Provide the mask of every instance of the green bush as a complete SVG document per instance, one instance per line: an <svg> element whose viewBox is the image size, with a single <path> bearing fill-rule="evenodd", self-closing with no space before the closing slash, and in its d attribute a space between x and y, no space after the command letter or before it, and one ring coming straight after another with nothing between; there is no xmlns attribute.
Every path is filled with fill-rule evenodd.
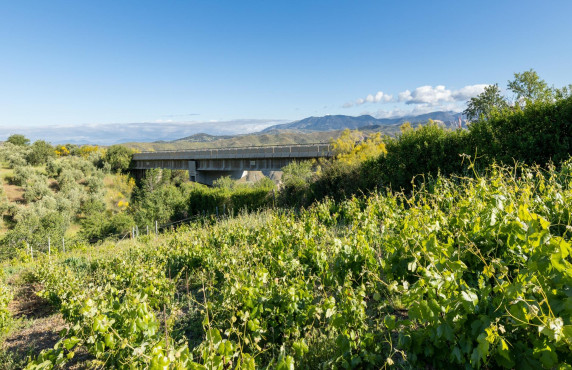
<svg viewBox="0 0 572 370"><path fill-rule="evenodd" d="M31 149L26 146L20 146L14 145L6 141L0 148L0 158L4 161L8 162L9 167L14 169L18 167L25 166L28 164L27 159L28 154Z"/></svg>
<svg viewBox="0 0 572 370"><path fill-rule="evenodd" d="M12 321L12 317L10 311L8 310L8 306L11 301L13 297L13 292L9 287L2 283L0 283L0 334L4 334L11 325Z"/></svg>
<svg viewBox="0 0 572 370"><path fill-rule="evenodd" d="M36 175L36 171L31 167L27 166L19 166L14 169L14 171L13 175L10 180L10 181L13 185L22 186L31 178Z"/></svg>
<svg viewBox="0 0 572 370"><path fill-rule="evenodd" d="M3 240L4 247L9 249L19 245L23 242L27 242L35 248L46 252L48 248L48 237L53 241L59 241L61 240L70 224L71 218L69 214L61 213L56 209L57 205L56 200L52 197L47 197L38 202L34 203L26 207L19 208L14 218L16 222L14 228L8 231Z"/></svg>
<svg viewBox="0 0 572 370"><path fill-rule="evenodd" d="M474 122L469 127L469 133L470 146L482 154L487 156L487 160L510 164L516 161L532 164L544 165L551 161L558 163L568 158L572 152L572 97L554 102L530 102L523 108L517 108L493 115L490 119Z"/></svg>
<svg viewBox="0 0 572 370"><path fill-rule="evenodd" d="M253 211L272 206L273 202L273 186L266 182L258 186L250 186L246 185L238 186L234 189L222 188L211 188L201 185L195 185L190 188L187 193L187 209L189 215L214 214L218 211L219 215L225 211L228 213L232 212L236 214L242 210Z"/></svg>
<svg viewBox="0 0 572 370"><path fill-rule="evenodd" d="M133 213L138 224L143 225L153 225L156 221L160 223L166 223L170 221L177 221L186 217L186 205L185 198L180 189L173 185L164 185L152 191L147 191L142 195L138 195L137 202L134 203Z"/></svg>
<svg viewBox="0 0 572 370"><path fill-rule="evenodd" d="M6 141L16 146L25 146L29 145L30 141L30 140L23 135L19 134L14 134L10 136L9 136Z"/></svg>
<svg viewBox="0 0 572 370"><path fill-rule="evenodd" d="M405 130L398 138L387 138L386 142L387 154L379 157L376 165L373 169L379 175L378 185L396 190L410 189L412 185L412 180L415 176L422 175L435 176L439 173L445 175L463 172L461 153L470 154L474 151L466 145L468 132L463 130L448 130L435 123L429 123L418 128Z"/></svg>
<svg viewBox="0 0 572 370"><path fill-rule="evenodd" d="M111 170L118 173L126 172L130 165L132 157L134 151L131 149L121 145L111 145L107 150L105 154L102 159L104 165L108 164Z"/></svg>
<svg viewBox="0 0 572 370"><path fill-rule="evenodd" d="M52 192L47 183L47 178L44 176L35 174L27 180L23 185L24 191L24 198L28 203L40 200L44 197L52 193Z"/></svg>
<svg viewBox="0 0 572 370"><path fill-rule="evenodd" d="M31 165L38 165L47 163L50 158L54 158L56 156L55 151L53 146L46 142L42 140L38 140L33 143L31 147L31 151L28 153L27 160Z"/></svg>
<svg viewBox="0 0 572 370"><path fill-rule="evenodd" d="M283 174L281 180L282 184L278 198L279 204L283 205L299 207L307 204L312 197L310 185L315 179L315 173L318 168L315 162L311 161L304 161L300 162L292 162L283 168Z"/></svg>
<svg viewBox="0 0 572 370"><path fill-rule="evenodd" d="M99 241L111 236L118 236L118 235L130 232L132 228L136 225L132 216L123 212L112 215L108 212L95 212L90 214L81 221L81 230L79 234L81 238L91 242Z"/></svg>

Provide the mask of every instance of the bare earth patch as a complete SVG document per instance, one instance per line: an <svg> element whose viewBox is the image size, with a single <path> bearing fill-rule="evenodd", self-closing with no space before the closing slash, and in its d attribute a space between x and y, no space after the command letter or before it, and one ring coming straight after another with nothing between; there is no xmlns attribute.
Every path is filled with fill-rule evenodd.
<svg viewBox="0 0 572 370"><path fill-rule="evenodd" d="M60 338L58 333L66 327L61 315L54 310L46 300L37 296L36 293L39 287L34 285L28 285L21 286L14 299L9 305L9 309L16 320L20 319L19 327L10 334L5 340L2 347L7 351L15 353L19 356L34 355L38 354L41 350L51 348L55 345Z"/></svg>
<svg viewBox="0 0 572 370"><path fill-rule="evenodd" d="M22 187L15 185L7 184L3 184L4 188L4 191L7 197L10 202L22 203L25 201L23 197L24 191Z"/></svg>
<svg viewBox="0 0 572 370"><path fill-rule="evenodd" d="M37 284L27 284L20 287L14 299L9 305L9 309L16 320L20 320L18 327L9 334L2 344L2 350L13 353L17 358L36 357L43 349L51 349L60 339L59 333L67 326L61 315L45 299L38 297L36 293L40 288ZM73 359L65 368L72 369L82 369L88 367L88 363L91 358L84 349L79 349Z"/></svg>

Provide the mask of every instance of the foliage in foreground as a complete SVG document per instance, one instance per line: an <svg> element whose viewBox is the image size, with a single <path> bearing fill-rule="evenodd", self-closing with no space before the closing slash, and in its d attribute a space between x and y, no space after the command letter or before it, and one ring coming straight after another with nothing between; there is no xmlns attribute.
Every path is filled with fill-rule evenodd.
<svg viewBox="0 0 572 370"><path fill-rule="evenodd" d="M4 334L4 333L10 326L12 322L12 318L9 309L8 311L8 306L13 297L13 293L11 289L6 285L4 283L0 283L0 335Z"/></svg>
<svg viewBox="0 0 572 370"><path fill-rule="evenodd" d="M269 212L213 223L196 224L159 239L151 238L112 257L78 257L38 264L36 275L45 288L41 294L59 307L70 327L56 347L31 360L28 368L40 368L65 363L80 345L88 349L100 365L121 368L249 368L269 366L279 368L379 368L385 366L418 367L527 368L568 368L572 363L572 272L570 235L572 228L572 163L567 162L560 171L494 168L485 178L439 179L414 191L413 196L375 194L365 199L353 199L338 203L327 200L298 215Z"/></svg>

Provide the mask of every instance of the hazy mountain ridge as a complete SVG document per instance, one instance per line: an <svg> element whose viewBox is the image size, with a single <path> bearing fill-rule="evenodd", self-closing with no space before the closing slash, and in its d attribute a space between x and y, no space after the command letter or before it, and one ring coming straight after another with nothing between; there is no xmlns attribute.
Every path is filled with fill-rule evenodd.
<svg viewBox="0 0 572 370"><path fill-rule="evenodd" d="M213 135L205 133L198 133L189 136L174 140L170 141L171 142L178 142L182 141L189 142L210 142L218 140L230 139L234 137L235 136L229 135Z"/></svg>
<svg viewBox="0 0 572 370"><path fill-rule="evenodd" d="M258 132L268 126L288 122L284 120L268 119L238 119L233 121L175 122L152 122L101 124L74 124L39 126L27 126L17 127L0 125L0 140L4 139L13 134L21 134L33 141L44 140L54 145L67 143L81 145L85 144L106 145L120 144L128 142L152 142L156 141L169 142L201 133L216 136L233 136L237 134L244 134Z"/></svg>
<svg viewBox="0 0 572 370"><path fill-rule="evenodd" d="M390 136L399 131L399 125L406 121L413 123L424 123L429 119L440 121L451 127L456 127L460 114L452 112L433 112L427 114L410 117L390 118L380 119L367 115L358 116L332 115L320 117L309 117L298 121L288 122L281 120L249 120L245 119L220 122L184 122L104 124L58 125L39 127L0 127L0 140L6 138L12 134L22 134L32 140L45 140L54 144L84 144L109 145L126 143L133 146L157 149L161 147L173 149L211 146L215 147L228 146L273 145L316 142L314 140L327 141L336 135L334 131L353 129L380 131ZM302 135L308 133L321 133L307 138ZM284 132L291 132L291 134L280 137Z"/></svg>
<svg viewBox="0 0 572 370"><path fill-rule="evenodd" d="M426 122L431 119L455 128L462 113L446 112L433 112L423 115L393 118L378 119L369 115L355 116L334 115L319 117L309 117L302 120L271 126L261 131L249 134L231 136L227 135L222 136L200 133L170 141L157 141L152 143L138 142L130 142L123 144L137 150L144 151L177 150L211 148L261 146L268 145L283 145L321 143L327 142L340 136L344 129L360 130L366 132L380 132L385 135L393 136L400 131L400 126L405 122L410 122L415 126Z"/></svg>
<svg viewBox="0 0 572 370"><path fill-rule="evenodd" d="M277 145L311 144L329 142L331 138L338 137L342 131L324 131L306 132L285 131L273 133L260 133L240 135L233 136L229 138L224 136L209 138L209 141L196 141L195 139L190 141L180 139L168 142L132 142L124 143L123 145L142 151L178 150L191 149L258 146Z"/></svg>
<svg viewBox="0 0 572 370"><path fill-rule="evenodd" d="M370 115L355 116L335 115L329 115L321 117L309 117L301 120L288 123L271 126L261 132L269 132L279 130L318 131L322 131L365 128L371 126L383 126L401 124L405 122L418 123L425 123L430 119L443 122L447 125L456 125L460 116L462 120L462 113L457 113L450 111L440 111L414 116L408 116L392 118L375 118Z"/></svg>
<svg viewBox="0 0 572 370"><path fill-rule="evenodd" d="M288 123L271 126L263 130L262 132L266 132L276 130L293 130L316 131L324 131L344 129L356 129L359 127L364 127L371 126L378 123L377 119L369 115L356 116L334 115L329 115L321 117L309 117L301 120Z"/></svg>

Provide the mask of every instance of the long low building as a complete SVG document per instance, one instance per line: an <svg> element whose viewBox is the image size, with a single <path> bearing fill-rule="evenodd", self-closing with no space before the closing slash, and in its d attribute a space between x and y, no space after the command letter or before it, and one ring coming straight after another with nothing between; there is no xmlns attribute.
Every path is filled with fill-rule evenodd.
<svg viewBox="0 0 572 370"><path fill-rule="evenodd" d="M204 184L211 185L213 181L223 176L230 176L236 179L241 178L245 171L261 171L265 174L275 171L279 171L291 162L332 157L333 153L329 144L308 144L304 145L270 146L234 148L161 151L153 152L144 152L133 154L133 171L141 173L148 169L159 168L178 170L188 170L190 180Z"/></svg>

